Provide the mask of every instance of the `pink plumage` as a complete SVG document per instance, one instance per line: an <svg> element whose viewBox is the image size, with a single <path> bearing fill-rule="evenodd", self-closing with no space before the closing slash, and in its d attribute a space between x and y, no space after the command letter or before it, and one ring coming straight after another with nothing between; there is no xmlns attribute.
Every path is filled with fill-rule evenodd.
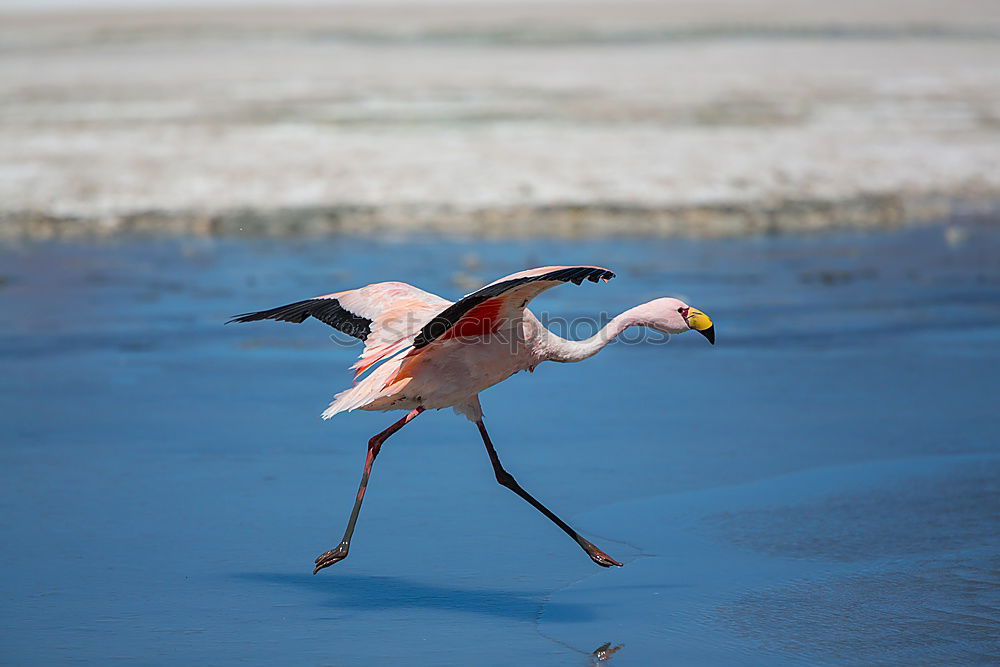
<svg viewBox="0 0 1000 667"><path fill-rule="evenodd" d="M353 290L332 293L267 310L235 316L231 321L246 322L268 319L299 323L311 316L366 342L358 361L353 366L356 384L336 395L322 416L327 419L339 413L357 409L381 411L406 410L408 415L370 440L357 499L341 543L316 559L315 572L343 559L347 554L374 460L385 440L426 409L453 408L477 424L498 481L525 499L572 537L597 564L606 567L621 564L590 543L525 491L501 465L484 425L478 394L518 372L533 369L542 361L573 362L591 357L629 326L645 326L673 334L696 329L714 343L714 328L706 315L676 299L660 298L635 307L612 319L598 334L583 341L569 341L549 332L526 306L542 292L564 282L609 281L615 273L598 266L546 266L507 275L453 302L402 282L379 282Z"/></svg>

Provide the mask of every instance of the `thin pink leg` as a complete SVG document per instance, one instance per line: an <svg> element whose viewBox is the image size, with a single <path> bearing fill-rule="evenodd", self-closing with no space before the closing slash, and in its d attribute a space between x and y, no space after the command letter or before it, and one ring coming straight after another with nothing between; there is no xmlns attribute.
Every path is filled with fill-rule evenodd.
<svg viewBox="0 0 1000 667"><path fill-rule="evenodd" d="M382 444L392 435L423 412L425 408L419 407L410 412L403 418L385 430L374 436L369 440L367 454L355 503L351 513L347 527L341 542L338 546L322 554L315 559L316 566L313 574L342 560L348 555L350 545L375 459L379 452Z"/></svg>

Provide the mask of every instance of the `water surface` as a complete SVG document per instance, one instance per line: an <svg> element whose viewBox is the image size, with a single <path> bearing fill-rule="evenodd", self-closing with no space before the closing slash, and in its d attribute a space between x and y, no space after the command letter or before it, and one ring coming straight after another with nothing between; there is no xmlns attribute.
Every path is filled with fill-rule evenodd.
<svg viewBox="0 0 1000 667"><path fill-rule="evenodd" d="M479 242L432 239L217 240L194 238L10 245L0 250L0 519L5 537L0 553L0 660L11 663L177 663L587 665L602 645L611 664L866 662L997 662L1000 617L997 371L1000 358L1000 229L989 224L959 223L902 232L718 241ZM535 301L536 310L569 317L614 313L658 295L680 296L714 316L719 344L688 334L662 344L615 344L582 365L543 365L483 394L488 423L504 463L527 488L626 565L613 571L598 569L558 530L495 481L473 425L447 411L425 414L388 442L378 462L349 559L313 577L311 559L337 541L354 495L366 440L396 417L355 412L324 423L318 417L332 395L351 382L347 368L359 350L332 344L322 323L221 326L230 315L386 279L404 280L449 297L529 265L592 262L618 271L608 285L561 286Z"/></svg>

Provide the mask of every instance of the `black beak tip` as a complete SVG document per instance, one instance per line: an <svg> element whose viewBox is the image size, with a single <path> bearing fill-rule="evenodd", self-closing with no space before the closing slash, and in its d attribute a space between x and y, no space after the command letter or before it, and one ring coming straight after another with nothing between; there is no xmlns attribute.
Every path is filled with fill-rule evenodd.
<svg viewBox="0 0 1000 667"><path fill-rule="evenodd" d="M715 334L714 325L706 329L698 331L699 333L705 337L711 344L715 345Z"/></svg>

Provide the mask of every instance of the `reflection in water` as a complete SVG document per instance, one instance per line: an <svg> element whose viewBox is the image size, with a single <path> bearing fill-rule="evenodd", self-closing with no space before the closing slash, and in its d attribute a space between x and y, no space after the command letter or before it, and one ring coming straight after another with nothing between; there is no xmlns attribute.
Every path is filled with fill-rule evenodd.
<svg viewBox="0 0 1000 667"><path fill-rule="evenodd" d="M611 648L611 642L607 642L593 651L592 656L592 664L596 664L610 659L613 654L624 648L624 644L620 644Z"/></svg>
<svg viewBox="0 0 1000 667"><path fill-rule="evenodd" d="M237 579L294 586L318 593L325 598L319 605L343 609L378 611L393 608L417 608L456 611L534 621L537 615L543 591L515 591L500 589L468 589L415 581L401 577L356 575L339 577L328 582L321 582L309 575L282 573L247 572L233 575ZM593 620L593 612L585 605L548 602L545 613L559 618L561 622L581 622ZM612 642L606 642L589 653L547 636L552 641L587 656L589 665L597 665L609 660L614 654L624 648L624 643L612 646Z"/></svg>
<svg viewBox="0 0 1000 667"><path fill-rule="evenodd" d="M401 577L353 575L330 579L329 583L317 581L312 575L256 572L233 575L239 579L299 587L321 597L320 605L338 609L366 610L375 612L397 608L431 609L508 618L533 622L546 591L528 590L523 591L483 588L464 588L417 581ZM593 613L586 605L567 603L546 605L547 612L565 622L592 621Z"/></svg>

